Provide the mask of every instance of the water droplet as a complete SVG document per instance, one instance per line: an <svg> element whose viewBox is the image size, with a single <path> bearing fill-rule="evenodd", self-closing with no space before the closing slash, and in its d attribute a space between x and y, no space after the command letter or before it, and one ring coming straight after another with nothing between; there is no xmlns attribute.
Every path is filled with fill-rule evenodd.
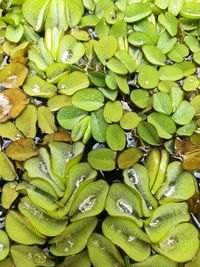
<svg viewBox="0 0 200 267"><path fill-rule="evenodd" d="M156 219L154 220L150 223L149 224L150 227L154 228L158 227L158 226L160 222L160 220Z"/></svg>
<svg viewBox="0 0 200 267"><path fill-rule="evenodd" d="M93 243L95 247L99 247L99 245L100 245L98 240L94 240Z"/></svg>
<svg viewBox="0 0 200 267"><path fill-rule="evenodd" d="M174 247L177 243L178 242L178 238L175 236L171 236L171 237L161 242L160 243L160 249L163 250L169 250L167 251L174 249Z"/></svg>
<svg viewBox="0 0 200 267"><path fill-rule="evenodd" d="M4 245L2 244L0 244L0 252L2 252L4 248Z"/></svg>
<svg viewBox="0 0 200 267"><path fill-rule="evenodd" d="M77 189L80 185L85 179L85 175L82 175L76 182L76 187Z"/></svg>
<svg viewBox="0 0 200 267"><path fill-rule="evenodd" d="M31 252L30 251L27 255L28 259L32 259L32 257L33 257Z"/></svg>
<svg viewBox="0 0 200 267"><path fill-rule="evenodd" d="M115 225L113 224L109 227L113 230L115 229Z"/></svg>
<svg viewBox="0 0 200 267"><path fill-rule="evenodd" d="M86 212L92 209L96 202L96 198L95 195L92 195L88 197L79 205L79 210L82 212Z"/></svg>
<svg viewBox="0 0 200 267"><path fill-rule="evenodd" d="M131 206L126 200L122 199L118 199L116 204L117 204L118 207L121 212L124 213L132 214L133 210L132 204Z"/></svg>
<svg viewBox="0 0 200 267"><path fill-rule="evenodd" d="M120 230L119 228L117 231L118 234L121 234L122 232L121 228Z"/></svg>
<svg viewBox="0 0 200 267"><path fill-rule="evenodd" d="M74 246L74 242L71 236L68 236L68 238L64 240L64 244L65 246L64 251L67 252Z"/></svg>
<svg viewBox="0 0 200 267"><path fill-rule="evenodd" d="M2 118L6 115L9 114L11 107L11 105L9 105L9 99L5 96L2 94L0 94L0 105L1 113L0 118Z"/></svg>
<svg viewBox="0 0 200 267"><path fill-rule="evenodd" d="M37 93L40 92L40 86L38 84L34 84L33 88L33 92Z"/></svg>
<svg viewBox="0 0 200 267"><path fill-rule="evenodd" d="M128 242L130 242L134 241L136 237L132 235L131 234L128 238Z"/></svg>
<svg viewBox="0 0 200 267"><path fill-rule="evenodd" d="M133 184L138 184L138 178L137 174L134 169L129 169L127 173L128 173L128 176L130 180Z"/></svg>
<svg viewBox="0 0 200 267"><path fill-rule="evenodd" d="M176 185L171 185L171 187L170 185L164 195L167 197L171 196L175 191L176 189Z"/></svg>
<svg viewBox="0 0 200 267"><path fill-rule="evenodd" d="M46 174L47 172L48 174L48 170L46 165L44 161L40 161L39 163L39 167L40 171Z"/></svg>
<svg viewBox="0 0 200 267"><path fill-rule="evenodd" d="M62 62L65 63L66 63L72 58L73 54L72 50L68 50L64 51L64 52L62 56Z"/></svg>
<svg viewBox="0 0 200 267"><path fill-rule="evenodd" d="M72 151L68 151L64 157L64 160L66 164L74 155L74 152Z"/></svg>
<svg viewBox="0 0 200 267"><path fill-rule="evenodd" d="M14 182L10 182L10 184L9 184L11 189L15 188L16 187L16 183Z"/></svg>
<svg viewBox="0 0 200 267"><path fill-rule="evenodd" d="M16 140L19 140L23 137L19 134L18 134L15 136Z"/></svg>
<svg viewBox="0 0 200 267"><path fill-rule="evenodd" d="M43 251L40 251L34 254L34 260L36 264L42 264L46 263L47 256L46 255Z"/></svg>

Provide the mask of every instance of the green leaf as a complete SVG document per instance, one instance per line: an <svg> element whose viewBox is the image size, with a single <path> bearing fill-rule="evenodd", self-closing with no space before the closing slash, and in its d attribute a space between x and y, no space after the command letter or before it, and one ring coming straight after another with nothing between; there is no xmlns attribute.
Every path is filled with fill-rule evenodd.
<svg viewBox="0 0 200 267"><path fill-rule="evenodd" d="M38 247L37 246L17 245L12 245L11 248L11 254L13 262L14 263L16 267L20 267L23 263L24 266L31 267L36 267L39 265L48 266L46 267L51 267L55 266L55 262L48 256L46 252Z"/></svg>
<svg viewBox="0 0 200 267"><path fill-rule="evenodd" d="M138 82L140 86L146 89L150 89L155 88L158 84L159 81L158 72L156 68L152 66L148 65L144 65L140 68L138 76ZM142 99L144 100L140 100L140 101L144 101L147 99Z"/></svg>
<svg viewBox="0 0 200 267"><path fill-rule="evenodd" d="M15 200L18 196L18 192L16 192L16 190L17 182L15 182L11 181L13 182L8 182L2 187L1 204L4 209L10 209L11 206Z"/></svg>
<svg viewBox="0 0 200 267"><path fill-rule="evenodd" d="M72 95L79 90L87 88L89 85L89 80L86 74L78 71L74 71L59 81L58 86L59 93L67 95Z"/></svg>
<svg viewBox="0 0 200 267"><path fill-rule="evenodd" d="M0 231L0 240L1 248L0 257L0 261L4 260L7 256L9 252L9 247L10 243L7 235L5 231L1 230Z"/></svg>
<svg viewBox="0 0 200 267"><path fill-rule="evenodd" d="M115 168L116 153L113 151L107 148L96 148L98 149L91 150L88 154L88 161L93 168L97 170L108 171L114 170Z"/></svg>
<svg viewBox="0 0 200 267"><path fill-rule="evenodd" d="M80 21L83 14L83 6L81 1L68 0L66 3L66 14L68 23L70 28L72 28L76 26Z"/></svg>
<svg viewBox="0 0 200 267"><path fill-rule="evenodd" d="M196 122L194 121L192 121L187 124L181 127L177 130L177 135L182 136L192 136L192 135L194 132L196 128Z"/></svg>
<svg viewBox="0 0 200 267"><path fill-rule="evenodd" d="M134 23L132 22L138 21L150 15L152 11L151 10L150 5L147 3L133 3L129 5L128 5L125 11L125 21L129 23Z"/></svg>
<svg viewBox="0 0 200 267"><path fill-rule="evenodd" d="M139 263L135 263L130 266L132 267L156 267L154 266L159 267L178 267L178 264L163 256L156 254L157 255L150 256L146 261Z"/></svg>
<svg viewBox="0 0 200 267"><path fill-rule="evenodd" d="M120 101L116 101L112 102L111 101L107 102L104 108L104 110L103 114L106 121L106 122L110 123L112 122L116 122L120 121L121 117L122 119L123 112L122 105Z"/></svg>
<svg viewBox="0 0 200 267"><path fill-rule="evenodd" d="M6 32L6 38L7 40L12 42L14 43L18 43L22 37L24 33L24 29L22 25L20 23L19 25L15 27L10 25L8 27L7 25Z"/></svg>
<svg viewBox="0 0 200 267"><path fill-rule="evenodd" d="M46 241L46 237L38 232L29 222L26 218L18 212L13 210L9 210L8 214L6 216L5 221L5 225L6 231L9 236L12 240L21 244L25 244L30 245L37 244L44 245Z"/></svg>
<svg viewBox="0 0 200 267"><path fill-rule="evenodd" d="M97 233L93 233L89 238L87 246L89 255L92 263L95 267L99 267L103 266L112 267L117 264L117 266L122 267L124 266L124 262L123 259L118 250L111 241L102 235Z"/></svg>
<svg viewBox="0 0 200 267"><path fill-rule="evenodd" d="M154 148L148 155L145 162L145 166L147 170L149 177L149 184L151 190L153 186L157 175L158 173L160 162L160 151L156 148Z"/></svg>
<svg viewBox="0 0 200 267"><path fill-rule="evenodd" d="M71 133L71 137L73 141L77 141L82 139L84 135L88 128L89 126L90 128L90 116L85 116L87 117L82 118L74 127Z"/></svg>
<svg viewBox="0 0 200 267"><path fill-rule="evenodd" d="M165 65L166 56L165 55L160 49L153 45L146 45L142 47L142 51L143 51L145 56L148 61L154 65Z"/></svg>
<svg viewBox="0 0 200 267"><path fill-rule="evenodd" d="M158 18L159 23L165 28L166 28L166 29L172 37L176 35L178 31L178 21L176 17L171 13L169 12L164 13L166 14L162 13L160 14Z"/></svg>
<svg viewBox="0 0 200 267"><path fill-rule="evenodd" d="M106 65L109 69L115 73L122 75L124 75L128 73L128 70L124 63L122 62L118 59L114 57L113 57L109 59Z"/></svg>
<svg viewBox="0 0 200 267"><path fill-rule="evenodd" d="M150 218L145 221L145 230L152 242L155 243L159 242L160 240L164 238L173 227L183 222L189 221L190 220L190 216L188 212L188 207L186 203L175 203L171 203L163 204L154 211L152 213L150 217Z"/></svg>
<svg viewBox="0 0 200 267"><path fill-rule="evenodd" d="M136 89L132 91L130 95L130 98L133 103L140 108L144 108L149 107L147 106L151 103L150 102L149 92L145 90L141 89ZM143 78L141 76L141 81L139 82L143 82ZM142 73L146 75L144 76L147 76L145 72ZM146 84L145 82L144 80L144 84Z"/></svg>
<svg viewBox="0 0 200 267"><path fill-rule="evenodd" d="M103 113L103 109L99 109L92 113L90 121L91 125L91 129L93 138L97 141L100 142L105 142L106 140L106 133L108 126L108 125L104 118Z"/></svg>
<svg viewBox="0 0 200 267"><path fill-rule="evenodd" d="M133 45L134 46L139 47L145 45L154 45L154 41L152 39L150 35L144 32L135 32L131 33L128 37L128 39L129 43Z"/></svg>
<svg viewBox="0 0 200 267"><path fill-rule="evenodd" d="M12 181L16 178L18 177L18 176L12 163L8 158L4 152L2 151L0 151L0 176L3 180L8 181Z"/></svg>
<svg viewBox="0 0 200 267"><path fill-rule="evenodd" d="M150 255L150 250L149 239L147 235L134 223L125 219L118 218L112 217L108 217L103 221L102 226L102 230L104 235L109 239L116 245L120 247L130 258L136 261L142 261L147 259Z"/></svg>
<svg viewBox="0 0 200 267"><path fill-rule="evenodd" d="M185 125L189 123L192 119L195 114L195 110L190 104L190 103L184 100L181 103L174 114L173 113L172 118L177 124L181 125Z"/></svg>
<svg viewBox="0 0 200 267"><path fill-rule="evenodd" d="M40 208L35 205L28 197L23 197L25 198L21 198L21 200L18 206L19 211L26 217L36 230L43 234L47 236L56 236L63 232L67 224L67 222L66 218L58 219L51 217Z"/></svg>
<svg viewBox="0 0 200 267"><path fill-rule="evenodd" d="M22 7L22 11L25 18L32 27L37 31L41 31L43 26L43 22L45 14L49 0L27 0L23 3Z"/></svg>
<svg viewBox="0 0 200 267"><path fill-rule="evenodd" d="M28 76L23 86L23 89L28 95L38 97L45 98L49 98L55 95L57 90L56 86L53 85L40 78L39 76Z"/></svg>
<svg viewBox="0 0 200 267"><path fill-rule="evenodd" d="M77 191L76 196L71 206L69 213L72 222L75 221L85 218L95 216L102 212L104 208L106 199L108 193L109 187L107 183L103 180L97 180L99 181L89 183Z"/></svg>
<svg viewBox="0 0 200 267"><path fill-rule="evenodd" d="M55 132L56 130L57 132L57 128L55 124L55 119L54 115L48 108L44 106L41 106L37 109L38 125L41 130L43 134L44 133L50 134Z"/></svg>
<svg viewBox="0 0 200 267"><path fill-rule="evenodd" d="M102 93L98 90L93 88L89 88L87 89L83 89L75 93L72 98L72 104L78 108L82 109L86 111L93 111L98 109L102 106L104 101L104 97Z"/></svg>
<svg viewBox="0 0 200 267"><path fill-rule="evenodd" d="M157 112L152 112L147 118L148 122L152 124L157 129L158 135L162 138L169 139L173 136L171 135L176 132L176 126L173 120L168 116L164 114Z"/></svg>
<svg viewBox="0 0 200 267"><path fill-rule="evenodd" d="M141 121L138 125L137 130L139 137L149 144L154 145L158 145L159 143L159 137L156 128L151 124L145 121Z"/></svg>
<svg viewBox="0 0 200 267"><path fill-rule="evenodd" d="M105 209L110 216L120 217L129 219L135 223L140 227L142 227L143 223L141 219L142 215L142 210L140 198L137 193L124 184L118 183L116 183L111 185L108 195L106 200Z"/></svg>
<svg viewBox="0 0 200 267"><path fill-rule="evenodd" d="M0 125L0 136L4 138L7 138L13 141L17 140L18 138L22 137L22 135L20 131L18 131L19 127L16 127L14 123L10 122L5 122L1 124ZM15 120L17 121L19 117Z"/></svg>
<svg viewBox="0 0 200 267"><path fill-rule="evenodd" d="M133 112L128 112L124 114L120 120L120 124L122 128L126 130L130 130L137 127L139 123L141 120L140 116L137 113Z"/></svg>
<svg viewBox="0 0 200 267"><path fill-rule="evenodd" d="M188 3L186 2L183 6L183 7L180 13L181 15L182 16L186 18L193 19L200 19L200 8L199 3L195 2L188 2Z"/></svg>
<svg viewBox="0 0 200 267"><path fill-rule="evenodd" d="M143 155L143 153L139 148L135 147L130 147L122 152L119 156L117 161L119 169L125 169L130 167L141 159Z"/></svg>
<svg viewBox="0 0 200 267"><path fill-rule="evenodd" d="M174 81L182 79L184 75L182 69L179 67L175 65L168 65L160 67L159 72L159 79L163 81Z"/></svg>
<svg viewBox="0 0 200 267"><path fill-rule="evenodd" d="M149 216L149 212L156 208L158 204L157 205L157 201L151 193L150 191L149 184L149 177L146 168L140 164L136 163L129 168L125 170L124 170L123 174L125 183L142 196L142 208L144 217Z"/></svg>
<svg viewBox="0 0 200 267"><path fill-rule="evenodd" d="M155 111L160 112L167 115L170 115L172 111L172 107L169 95L165 93L161 92L160 92L153 94L153 106L154 110L157 110Z"/></svg>
<svg viewBox="0 0 200 267"><path fill-rule="evenodd" d="M199 86L199 79L194 75L190 75L192 76L188 76L184 81L183 85L183 89L186 91L192 91L198 88Z"/></svg>
<svg viewBox="0 0 200 267"><path fill-rule="evenodd" d="M176 262L185 262L191 260L195 255L199 247L199 245L198 230L190 223L181 223L174 228L158 243L152 246L159 253Z"/></svg>
<svg viewBox="0 0 200 267"><path fill-rule="evenodd" d="M65 266L72 267L78 267L80 266L80 262L81 262L81 266L84 267L89 267L91 266L91 262L87 251L84 251L80 253L75 255L65 257L65 258L63 262L58 264L57 267L67 267Z"/></svg>
<svg viewBox="0 0 200 267"><path fill-rule="evenodd" d="M51 253L56 256L67 256L76 254L82 251L85 247L87 243L88 239L94 230L97 224L97 219L96 217L92 217L90 218L86 218L72 223L66 227L62 233L49 241L50 245L51 245L50 250Z"/></svg>
<svg viewBox="0 0 200 267"><path fill-rule="evenodd" d="M133 59L129 54L128 52L120 50L121 51L117 51L115 54L115 57L118 59L123 63L130 73L134 72L134 71L136 67L136 63Z"/></svg>
<svg viewBox="0 0 200 267"><path fill-rule="evenodd" d="M59 110L59 111L57 115L57 119L59 123L63 128L71 130L72 129L73 129L76 124L83 118L87 115L87 112L76 107L72 106L66 106Z"/></svg>
<svg viewBox="0 0 200 267"><path fill-rule="evenodd" d="M126 144L126 139L125 134L122 128L117 124L112 124L110 125L109 125L107 130L106 133L106 141L108 145L112 150L117 151L122 151L124 148Z"/></svg>

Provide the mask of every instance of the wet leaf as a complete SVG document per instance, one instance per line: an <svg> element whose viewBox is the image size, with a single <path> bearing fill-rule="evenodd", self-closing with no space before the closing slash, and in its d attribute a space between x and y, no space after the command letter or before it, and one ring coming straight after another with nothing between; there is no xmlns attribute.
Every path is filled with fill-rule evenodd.
<svg viewBox="0 0 200 267"><path fill-rule="evenodd" d="M55 96L54 96L50 98L49 99L47 103L48 107L51 111L57 111L63 107L67 106L71 106L72 104L72 100L71 96L61 95L57 95Z"/></svg>
<svg viewBox="0 0 200 267"><path fill-rule="evenodd" d="M145 65L140 68L138 78L138 82L140 86L146 89L150 89L155 88L158 84L159 81L158 72L156 68L152 66L148 65ZM140 100L140 101L144 101L147 99L142 99L144 100Z"/></svg>
<svg viewBox="0 0 200 267"><path fill-rule="evenodd" d="M99 214L103 211L105 204L105 203L109 188L108 183L103 180L99 180L95 182L91 182L82 187L81 190L78 189L76 196L71 206L69 213L70 219L72 222L75 221L85 218L95 216Z"/></svg>
<svg viewBox="0 0 200 267"><path fill-rule="evenodd" d="M137 127L139 123L141 120L140 116L138 116L138 114L134 112L128 112L124 114L121 119L120 122L121 127L126 130L130 130Z"/></svg>
<svg viewBox="0 0 200 267"><path fill-rule="evenodd" d="M38 76L28 76L23 86L23 89L28 95L38 97L45 98L49 98L55 95L57 90L56 86L53 85L47 82Z"/></svg>
<svg viewBox="0 0 200 267"><path fill-rule="evenodd" d="M88 77L84 73L76 71L74 71L62 79L60 81L58 84L58 89L61 94L72 95L76 92L80 90L88 87L89 85L89 81Z"/></svg>
<svg viewBox="0 0 200 267"><path fill-rule="evenodd" d="M116 245L123 249L130 258L136 261L142 261L146 259L150 254L150 247L149 242L150 242L148 237L136 224L130 221L124 219L112 217L108 217L103 221L102 226L102 230L105 236L109 239Z"/></svg>
<svg viewBox="0 0 200 267"><path fill-rule="evenodd" d="M1 124L0 125L0 136L4 138L7 138L13 141L17 140L17 139L22 137L22 136L21 132L17 129L14 123L10 122L5 122Z"/></svg>
<svg viewBox="0 0 200 267"><path fill-rule="evenodd" d="M45 252L37 246L17 245L13 245L11 248L11 253L12 259L16 267L20 267L23 262L24 267L25 266L30 267L37 267L38 265L50 267L56 266L53 260L51 259L50 258L46 252Z"/></svg>
<svg viewBox="0 0 200 267"><path fill-rule="evenodd" d="M0 83L6 88L17 88L22 85L23 85L24 81L25 80L28 73L28 70L23 64L19 63L10 63L0 71Z"/></svg>
<svg viewBox="0 0 200 267"><path fill-rule="evenodd" d="M0 101L1 99L0 108L0 122L3 122L9 119L10 118L16 118L23 110L27 104L28 102L26 95L21 91L17 89L5 89L7 90L3 90L0 94Z"/></svg>
<svg viewBox="0 0 200 267"><path fill-rule="evenodd" d="M29 198L28 197L24 197L23 199L22 197L18 206L19 211L26 217L36 230L40 232L42 234L48 236L55 236L63 232L67 224L67 222L66 218L59 219L51 217L40 208L31 202Z"/></svg>
<svg viewBox="0 0 200 267"><path fill-rule="evenodd" d="M7 256L9 252L9 247L10 243L7 235L5 231L1 230L0 231L0 240L1 248L0 257L0 261L4 260Z"/></svg>
<svg viewBox="0 0 200 267"><path fill-rule="evenodd" d="M59 110L59 111L57 115L57 119L59 123L63 128L71 130L79 121L87 115L87 112L83 110L73 106L66 106Z"/></svg>
<svg viewBox="0 0 200 267"><path fill-rule="evenodd" d="M112 59L109 59L106 65L109 69L115 73L122 75L124 75L128 73L128 70L124 63L122 62L118 59L114 57L110 58Z"/></svg>
<svg viewBox="0 0 200 267"><path fill-rule="evenodd" d="M99 267L104 266L111 267L117 264L117 266L121 267L124 266L124 262L119 252L112 242L108 239L102 235L97 233L93 233L89 238L87 246L89 255L92 262L95 267Z"/></svg>
<svg viewBox="0 0 200 267"><path fill-rule="evenodd" d="M107 212L110 216L120 217L125 219L126 218L132 221L138 225L141 228L143 224L142 220L140 219L142 216L142 210L140 198L136 192L132 190L127 186L123 184L118 183L114 183L110 188L106 201L105 208Z"/></svg>
<svg viewBox="0 0 200 267"><path fill-rule="evenodd" d="M199 246L198 231L197 230L192 224L188 223L181 223L174 228L158 243L154 245L153 246L154 249L162 255L166 256L170 259L176 262L185 262L190 260L193 258L197 251ZM189 247L190 249L187 248Z"/></svg>
<svg viewBox="0 0 200 267"><path fill-rule="evenodd" d="M33 139L29 138L22 138L22 139L15 141L9 145L6 149L6 152L7 156L13 160L22 161L26 160L34 156L37 156L38 154L38 149L35 145Z"/></svg>
<svg viewBox="0 0 200 267"><path fill-rule="evenodd" d="M93 150L88 153L88 161L93 168L97 170L108 171L110 171L115 169L115 165L116 153L113 151L107 148L98 148Z"/></svg>
<svg viewBox="0 0 200 267"><path fill-rule="evenodd" d="M50 250L53 255L60 256L67 256L76 254L82 251L85 247L87 243L89 237L92 233L97 223L97 218L95 217L90 217L92 218L87 218L74 222L67 226L61 234L52 239L51 239L49 243L51 244Z"/></svg>
<svg viewBox="0 0 200 267"><path fill-rule="evenodd" d="M159 70L159 79L165 81L174 81L182 79L184 75L182 69L174 65L165 65L167 66L162 66Z"/></svg>
<svg viewBox="0 0 200 267"><path fill-rule="evenodd" d="M1 204L4 209L8 209L10 208L12 204L18 196L18 192L16 192L16 190L17 182L8 182L3 186L2 191L1 200Z"/></svg>
<svg viewBox="0 0 200 267"><path fill-rule="evenodd" d="M72 98L72 104L77 107L84 110L89 111L93 111L98 109L102 106L104 101L104 97L102 93L101 92L97 90L92 88L91 89L87 88L89 89L83 89L75 93Z"/></svg>
<svg viewBox="0 0 200 267"><path fill-rule="evenodd" d="M194 75L190 75L192 76L188 76L184 81L183 85L183 89L186 91L190 91L194 90L199 87L199 82L198 78Z"/></svg>
<svg viewBox="0 0 200 267"><path fill-rule="evenodd" d="M183 222L189 221L190 220L190 216L188 212L188 207L186 203L172 203L174 202L170 203L164 204L159 207L151 214L150 218L145 221L145 230L149 237L153 243L157 243L158 242L165 237L170 230L175 226Z"/></svg>
<svg viewBox="0 0 200 267"><path fill-rule="evenodd" d="M25 217L18 212L16 211L10 210L6 216L5 223L5 227L7 232L9 236L12 240L21 244L31 245L36 244L41 244L39 245L45 244L46 241L46 237L38 232L29 222L26 217Z"/></svg>
<svg viewBox="0 0 200 267"><path fill-rule="evenodd" d="M133 59L129 54L130 53L120 50L122 51L118 51L115 53L115 57L121 61L123 63L130 73L134 72L134 71L136 67L136 63Z"/></svg>
<svg viewBox="0 0 200 267"><path fill-rule="evenodd" d="M158 18L159 23L165 28L166 28L166 29L172 37L176 35L178 31L178 21L176 17L170 12L166 12L165 14L163 13L160 14Z"/></svg>

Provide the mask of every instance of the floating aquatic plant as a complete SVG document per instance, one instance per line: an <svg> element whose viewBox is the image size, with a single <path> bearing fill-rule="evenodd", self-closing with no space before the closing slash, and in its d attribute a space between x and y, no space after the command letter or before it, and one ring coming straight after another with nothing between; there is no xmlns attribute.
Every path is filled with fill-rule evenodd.
<svg viewBox="0 0 200 267"><path fill-rule="evenodd" d="M200 54L199 33L200 3L196 0L143 0L137 1L125 0L0 0L0 171L1 206L0 219L0 267L66 266L101 267L105 266L112 267L195 267L200 265L199 240L199 187L198 183L200 163L199 110L199 74Z"/></svg>

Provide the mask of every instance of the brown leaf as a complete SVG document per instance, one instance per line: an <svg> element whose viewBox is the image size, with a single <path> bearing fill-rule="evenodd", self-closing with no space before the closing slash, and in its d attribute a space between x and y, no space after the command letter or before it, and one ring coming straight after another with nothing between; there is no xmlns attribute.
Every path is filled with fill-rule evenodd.
<svg viewBox="0 0 200 267"><path fill-rule="evenodd" d="M196 149L198 150L194 150L183 155L182 156L183 160L182 165L183 169L191 171L197 169L199 169L200 167L200 149Z"/></svg>
<svg viewBox="0 0 200 267"><path fill-rule="evenodd" d="M60 141L67 142L71 142L71 137L69 133L65 132L56 132L51 134L45 135L44 139L43 137L43 141L42 145L46 145L53 141Z"/></svg>
<svg viewBox="0 0 200 267"><path fill-rule="evenodd" d="M33 139L29 138L22 138L22 139L15 141L12 143L7 147L5 153L6 151L7 156L14 160L21 161L22 161L26 160L30 158L38 155L38 148L36 147L34 142Z"/></svg>
<svg viewBox="0 0 200 267"><path fill-rule="evenodd" d="M3 90L0 94L0 122L4 122L8 120L10 118L16 118L23 110L28 103L28 101L27 97L23 92L18 89L5 89L7 90Z"/></svg>
<svg viewBox="0 0 200 267"><path fill-rule="evenodd" d="M26 77L28 73L28 70L23 64L19 63L15 62L17 63L11 63L4 68L0 71L0 83L6 88L17 88L23 84Z"/></svg>

